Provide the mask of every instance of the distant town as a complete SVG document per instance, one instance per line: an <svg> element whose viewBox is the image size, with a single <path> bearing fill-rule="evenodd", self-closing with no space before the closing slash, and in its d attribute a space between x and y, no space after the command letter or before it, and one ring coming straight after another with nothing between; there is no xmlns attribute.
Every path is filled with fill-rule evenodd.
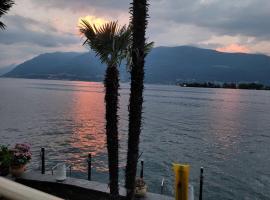
<svg viewBox="0 0 270 200"><path fill-rule="evenodd" d="M188 82L190 83L185 82L183 83L178 83L176 84L182 87L190 87L207 88L217 88L234 89L240 89L257 90L270 90L270 86L266 86L262 84L258 83L220 83L206 82L202 83L196 82Z"/></svg>

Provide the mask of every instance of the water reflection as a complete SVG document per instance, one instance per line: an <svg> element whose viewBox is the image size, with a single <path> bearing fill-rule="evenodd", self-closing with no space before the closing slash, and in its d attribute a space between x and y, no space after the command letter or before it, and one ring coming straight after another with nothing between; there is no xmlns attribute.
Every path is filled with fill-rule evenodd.
<svg viewBox="0 0 270 200"><path fill-rule="evenodd" d="M240 121L242 113L241 108L241 93L237 90L228 90L228 93L223 91L222 92L218 92L214 94L216 99L221 99L220 101L216 101L214 105L216 109L211 110L210 116L211 122L211 127L210 131L214 137L215 142L219 148L224 150L228 150L234 146L237 142L239 135L239 130L241 130L241 123Z"/></svg>
<svg viewBox="0 0 270 200"><path fill-rule="evenodd" d="M72 103L72 111L71 109L73 124L73 135L71 139L70 145L74 148L78 150L77 153L73 153L73 159L76 160L76 164L74 165L74 169L78 171L85 171L86 166L85 160L89 152L94 158L106 153L106 139L104 127L104 96L102 93L98 93L88 92L83 91L81 92L74 92ZM104 161L98 161L98 157L94 163L99 170L108 170L104 166ZM83 86L81 84L90 84L89 87L91 87L91 83L81 83L79 86ZM98 87L103 90L101 83Z"/></svg>

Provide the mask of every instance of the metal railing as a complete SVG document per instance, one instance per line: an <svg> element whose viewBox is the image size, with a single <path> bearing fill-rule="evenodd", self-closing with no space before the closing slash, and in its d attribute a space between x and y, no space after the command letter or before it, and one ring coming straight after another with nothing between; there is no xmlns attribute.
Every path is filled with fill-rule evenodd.
<svg viewBox="0 0 270 200"><path fill-rule="evenodd" d="M164 187L165 179L163 178L161 182L161 188L159 189L161 189L160 193L163 194L164 192Z"/></svg>
<svg viewBox="0 0 270 200"><path fill-rule="evenodd" d="M204 177L204 173L203 175L204 170L202 166L201 168L200 171L200 175L199 192L199 200L203 200L203 193ZM92 178L92 171L91 173L92 163L92 157L90 153L89 152L87 162L88 168L87 172L88 174L87 178L90 182ZM44 174L45 174L45 148L41 148L41 173ZM164 194L165 183L165 179L163 178L161 182L160 189L160 193L163 194ZM144 174L144 162L145 161L141 160L141 165L140 178L142 178L143 180ZM71 165L68 165L67 168L69 168L69 174L71 177L71 173L72 169ZM139 155L138 160L142 156L143 152ZM51 170L52 174L55 167L54 166ZM192 190L194 189L193 187Z"/></svg>
<svg viewBox="0 0 270 200"><path fill-rule="evenodd" d="M41 164L41 174L45 174L46 170L45 165L45 148L42 147L41 150L40 154ZM90 153L88 155L87 163L88 167L87 174L88 172L87 177L87 178L90 182L92 178L92 171L91 173L92 165L92 157ZM67 165L67 168L69 168L69 176L71 176L72 170L72 165ZM54 170L56 167L57 166L54 166L50 169L51 171L52 176L54 174Z"/></svg>

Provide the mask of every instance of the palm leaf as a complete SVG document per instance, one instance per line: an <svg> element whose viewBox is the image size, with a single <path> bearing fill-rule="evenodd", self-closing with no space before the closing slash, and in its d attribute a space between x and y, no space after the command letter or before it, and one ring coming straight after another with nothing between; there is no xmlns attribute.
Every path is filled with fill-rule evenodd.
<svg viewBox="0 0 270 200"><path fill-rule="evenodd" d="M93 24L92 26L88 21L82 20L80 28L80 31L86 38L84 45L88 45L96 54L100 59L102 63L106 63L112 65L116 64L120 65L121 62L125 57L127 49L132 42L131 37L131 31L129 27L124 26L120 27L117 21L105 23L103 26L97 27Z"/></svg>
<svg viewBox="0 0 270 200"><path fill-rule="evenodd" d="M128 48L127 52L126 53L126 57L125 55L127 62L127 71L131 71L133 65L132 60L132 51L134 51L134 50L131 45ZM144 47L144 55L145 57L150 53L154 46L154 42L148 42L150 43L146 43Z"/></svg>
<svg viewBox="0 0 270 200"><path fill-rule="evenodd" d="M14 1L12 0L1 0L0 3L0 17L8 12L8 11L12 6L14 3Z"/></svg>
<svg viewBox="0 0 270 200"><path fill-rule="evenodd" d="M1 0L0 3L0 17L1 17L8 12L8 11L12 6L14 3L14 1L12 0ZM4 30L5 28L6 27L4 23L0 21L0 29Z"/></svg>
<svg viewBox="0 0 270 200"><path fill-rule="evenodd" d="M151 43L146 43L144 48L145 56L146 56L150 53L154 46L154 42L149 42Z"/></svg>
<svg viewBox="0 0 270 200"><path fill-rule="evenodd" d="M5 24L0 21L0 29L4 30L6 26L5 25Z"/></svg>

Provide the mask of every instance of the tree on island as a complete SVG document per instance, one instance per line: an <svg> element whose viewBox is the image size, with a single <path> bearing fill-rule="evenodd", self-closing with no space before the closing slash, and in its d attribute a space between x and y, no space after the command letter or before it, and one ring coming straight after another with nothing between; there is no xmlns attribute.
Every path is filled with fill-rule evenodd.
<svg viewBox="0 0 270 200"><path fill-rule="evenodd" d="M14 3L14 1L12 0L1 0L0 3L0 18L5 14L7 13ZM0 20L0 29L4 30L6 27L6 25L2 22Z"/></svg>
<svg viewBox="0 0 270 200"><path fill-rule="evenodd" d="M119 199L119 187L118 182L119 178L118 159L119 146L118 135L118 106L119 98L118 100L119 92L119 72L118 67L120 66L121 62L127 55L127 51L131 43L131 30L127 26L120 27L117 22L112 22L106 23L99 28L95 26L84 20L82 20L80 31L83 35L87 38L84 44L88 45L96 54L100 58L101 62L107 64L107 67L104 82L105 89L106 117L106 125L107 147L108 153L110 188L110 199L115 200Z"/></svg>
<svg viewBox="0 0 270 200"><path fill-rule="evenodd" d="M139 142L141 130L142 112L143 97L144 83L144 73L145 57L152 47L153 43L146 44L146 38L145 38L148 21L147 22L148 14L148 0L133 0L131 10L132 17L131 21L132 35L131 60L131 81L129 105L129 122L128 145L127 162L125 178L125 186L127 190L127 200L131 200L134 198L135 186L136 175L139 152Z"/></svg>

